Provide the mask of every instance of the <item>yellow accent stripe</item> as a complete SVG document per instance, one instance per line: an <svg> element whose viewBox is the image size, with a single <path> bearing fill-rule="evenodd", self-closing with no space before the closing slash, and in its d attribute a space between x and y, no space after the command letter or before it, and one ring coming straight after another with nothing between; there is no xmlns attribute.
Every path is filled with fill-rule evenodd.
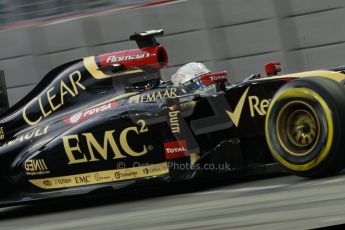
<svg viewBox="0 0 345 230"><path fill-rule="evenodd" d="M121 99L133 96L134 95L139 94L139 92L128 92L130 93L125 93L123 94L110 99L99 103L91 107L89 107L83 110L84 112L84 110L88 110L99 106L102 105L112 102L114 102Z"/></svg>
<svg viewBox="0 0 345 230"><path fill-rule="evenodd" d="M29 180L32 184L40 188L45 189L52 189L73 187L96 184L106 183L127 180L141 178L156 176L165 174L169 173L167 162L166 162L144 166L130 168L110 170L95 172L64 176Z"/></svg>
<svg viewBox="0 0 345 230"><path fill-rule="evenodd" d="M195 165L195 164L200 157L197 153L192 153L188 154L190 155L190 161L192 166Z"/></svg>
<svg viewBox="0 0 345 230"><path fill-rule="evenodd" d="M136 73L145 72L141 69L137 68L120 71L120 72L109 75L104 74L99 68L97 64L94 56L90 56L92 57L87 57L83 59L84 65L87 70L94 78L99 79L109 78L118 76L123 75L132 74Z"/></svg>
<svg viewBox="0 0 345 230"><path fill-rule="evenodd" d="M265 130L267 143L273 156L282 164L286 167L293 170L298 171L304 171L309 170L313 168L319 164L326 158L329 153L332 144L333 138L334 129L333 124L332 113L330 109L327 104L319 94L312 90L307 88L290 88L281 92L275 96L270 105L266 118ZM304 98L316 101L320 104L323 109L325 113L327 122L328 130L326 142L324 146L319 154L316 158L309 162L305 164L301 165L293 164L289 162L282 158L278 152L274 149L268 134L269 131L268 126L268 122L269 116L271 109L275 102L284 99L288 98Z"/></svg>
<svg viewBox="0 0 345 230"><path fill-rule="evenodd" d="M92 76L97 79L102 79L112 77L103 73L103 72L99 70L99 67L98 67L94 56L90 56L92 57L87 57L83 59L84 65L85 67Z"/></svg>
<svg viewBox="0 0 345 230"><path fill-rule="evenodd" d="M309 71L297 73L276 76L263 78L257 79L257 81L260 81L272 79L276 79L293 78L312 77L323 77L335 80L335 81L340 82L345 79L345 74L340 73L335 71L325 70L316 70L314 71Z"/></svg>

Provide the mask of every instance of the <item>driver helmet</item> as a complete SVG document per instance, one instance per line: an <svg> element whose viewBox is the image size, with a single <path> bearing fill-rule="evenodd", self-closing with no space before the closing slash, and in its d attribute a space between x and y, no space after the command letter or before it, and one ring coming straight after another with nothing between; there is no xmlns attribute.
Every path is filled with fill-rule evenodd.
<svg viewBox="0 0 345 230"><path fill-rule="evenodd" d="M192 62L187 64L186 64L179 68L176 73L172 76L172 81L174 85L181 85L185 86L185 87L188 92L192 92L205 90L208 86L204 85L201 80L200 77L203 75L211 72L204 64L197 62Z"/></svg>

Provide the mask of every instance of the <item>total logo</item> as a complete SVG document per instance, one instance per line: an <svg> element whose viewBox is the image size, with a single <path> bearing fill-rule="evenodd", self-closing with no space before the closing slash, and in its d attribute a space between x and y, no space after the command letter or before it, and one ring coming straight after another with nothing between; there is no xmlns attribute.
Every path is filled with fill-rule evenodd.
<svg viewBox="0 0 345 230"><path fill-rule="evenodd" d="M227 79L227 76L223 75L224 76L212 76L209 78L213 81L217 81Z"/></svg>
<svg viewBox="0 0 345 230"><path fill-rule="evenodd" d="M105 104L95 107L85 110L81 112L76 113L70 116L65 118L64 120L67 124L74 125L86 120L93 116L94 116L100 113L117 107L119 105L115 102L112 102Z"/></svg>
<svg viewBox="0 0 345 230"><path fill-rule="evenodd" d="M166 159L168 160L182 157L190 155L189 154L189 152L188 152L186 140L176 140L178 141L168 142L164 143L165 155Z"/></svg>

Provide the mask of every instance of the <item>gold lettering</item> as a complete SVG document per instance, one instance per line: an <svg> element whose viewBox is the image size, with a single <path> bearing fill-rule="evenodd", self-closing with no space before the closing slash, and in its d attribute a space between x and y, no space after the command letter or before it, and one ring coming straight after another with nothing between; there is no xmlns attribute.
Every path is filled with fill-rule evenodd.
<svg viewBox="0 0 345 230"><path fill-rule="evenodd" d="M34 131L26 134L25 133L24 139L27 140L31 139L33 136L35 132Z"/></svg>
<svg viewBox="0 0 345 230"><path fill-rule="evenodd" d="M79 140L78 135L68 135L70 136L66 136L62 137L63 141L64 148L66 153L69 160L68 164L84 163L88 161L85 154L81 152L79 145ZM76 159L76 158L73 152L76 152L81 154L82 156L82 158ZM70 140L74 140L73 139L77 141L77 142L76 146L71 146L70 144Z"/></svg>
<svg viewBox="0 0 345 230"><path fill-rule="evenodd" d="M139 103L140 97L140 95L136 95L129 98L129 103L134 103L132 104L136 103Z"/></svg>
<svg viewBox="0 0 345 230"><path fill-rule="evenodd" d="M61 105L62 104L58 104L57 106L54 105L52 101L56 96L55 94L51 95L50 96L50 92L54 90L54 87L53 87L47 91L47 98L50 105L53 111L57 110Z"/></svg>
<svg viewBox="0 0 345 230"><path fill-rule="evenodd" d="M103 147L100 145L94 137L92 133L83 133L82 135L86 137L88 148L91 157L90 161L98 161L100 160L96 158L94 153L93 148L97 150L97 151L101 156L104 160L107 160L108 154L108 143L109 143L114 154L114 158L112 159L117 159L127 157L123 155L122 155L115 141L113 134L116 130L109 130L111 131L106 131L104 135Z"/></svg>
<svg viewBox="0 0 345 230"><path fill-rule="evenodd" d="M160 91L158 91L156 96L155 101L159 99L162 99L162 96Z"/></svg>
<svg viewBox="0 0 345 230"><path fill-rule="evenodd" d="M163 98L166 98L171 97L171 89L169 93L169 90L165 90L163 96Z"/></svg>
<svg viewBox="0 0 345 230"><path fill-rule="evenodd" d="M74 97L76 96L74 92L65 84L63 80L61 80L60 89L61 103L63 106L64 102L64 95L66 95L68 93Z"/></svg>
<svg viewBox="0 0 345 230"><path fill-rule="evenodd" d="M32 161L33 165L32 163L33 167L33 171L37 171L35 172L42 170L40 168L40 164L39 160L34 160Z"/></svg>
<svg viewBox="0 0 345 230"><path fill-rule="evenodd" d="M147 96L147 101L155 101L156 100L155 95L155 93L151 93L153 94L146 94Z"/></svg>
<svg viewBox="0 0 345 230"><path fill-rule="evenodd" d="M43 159L39 161L41 161L42 170L48 170L47 166L46 165L44 160Z"/></svg>
<svg viewBox="0 0 345 230"><path fill-rule="evenodd" d="M263 114L266 115L267 110L268 106L269 108L270 100L265 99L263 100L262 100L260 104L260 108Z"/></svg>
<svg viewBox="0 0 345 230"><path fill-rule="evenodd" d="M256 96L249 96L248 98L249 102L250 110L251 117L254 117L255 115L254 108L256 112L260 115L265 115L260 111L259 104L259 98Z"/></svg>
<svg viewBox="0 0 345 230"><path fill-rule="evenodd" d="M176 90L176 88L171 88L170 95L170 97L177 97Z"/></svg>
<svg viewBox="0 0 345 230"><path fill-rule="evenodd" d="M8 144L13 144L17 142L22 142L24 138L24 136L21 136L17 138L10 143Z"/></svg>
<svg viewBox="0 0 345 230"><path fill-rule="evenodd" d="M16 139L10 141L6 144L8 145L12 145Z"/></svg>
<svg viewBox="0 0 345 230"><path fill-rule="evenodd" d="M255 115L255 111L258 115L263 116L266 114L266 113L270 103L270 99L263 99L260 101L259 97L255 96L250 96L248 97L250 110L251 117L254 117Z"/></svg>
<svg viewBox="0 0 345 230"><path fill-rule="evenodd" d="M43 107L42 102L40 97L39 99L39 104L43 117L47 117L48 115L52 113L52 111L50 110L46 113Z"/></svg>
<svg viewBox="0 0 345 230"><path fill-rule="evenodd" d="M46 134L47 134L49 126L48 124L44 129L43 133Z"/></svg>
<svg viewBox="0 0 345 230"><path fill-rule="evenodd" d="M138 120L137 123L139 125L141 125L139 132L141 133L148 132L148 128L147 128L145 120Z"/></svg>
<svg viewBox="0 0 345 230"><path fill-rule="evenodd" d="M26 122L28 124L32 126L38 124L42 118L42 116L41 116L35 121L31 121L27 116L27 109L31 102L32 102L37 99L37 97L35 98L29 103L25 106L24 106L22 114L23 114L23 118Z"/></svg>
<svg viewBox="0 0 345 230"><path fill-rule="evenodd" d="M41 129L40 128L36 130L35 133L35 137L40 136L44 133L41 132Z"/></svg>
<svg viewBox="0 0 345 230"><path fill-rule="evenodd" d="M81 75L80 71L76 71L72 73L69 76L71 83L72 83L75 94L76 95L78 95L78 91L77 86L78 84L79 88L80 88L84 90L87 88L79 82L81 79ZM76 75L78 77L75 81L72 77Z"/></svg>
<svg viewBox="0 0 345 230"><path fill-rule="evenodd" d="M145 145L143 145L143 150L140 152L136 152L130 147L128 143L127 136L129 131L133 131L137 134L139 134L137 127L128 127L121 132L120 137L120 144L124 151L129 155L136 157L141 156L147 153L147 149Z"/></svg>
<svg viewBox="0 0 345 230"><path fill-rule="evenodd" d="M60 108L64 103L64 97L66 94L70 94L73 98L74 97L79 94L78 90L78 86L81 89L85 90L87 88L80 82L82 77L80 71L75 71L69 75L69 78L73 88L73 90L69 87L68 87L62 79L60 82L60 99L61 99L59 104L54 104L53 101L57 96L58 95L51 93L54 91L54 87L49 88L46 93L47 100L50 106L50 110L46 110L44 109L49 109L43 106L42 99L41 97L37 97L35 98L23 108L23 118L26 122L28 124L32 126L38 124L41 120L43 117L47 117L48 116L53 112ZM27 110L31 103L37 100L38 100L39 107L41 112L41 116L35 121L30 120L27 115Z"/></svg>
<svg viewBox="0 0 345 230"><path fill-rule="evenodd" d="M142 95L141 96L141 102L143 102L147 101L147 98L148 94L144 94Z"/></svg>
<svg viewBox="0 0 345 230"><path fill-rule="evenodd" d="M180 133L180 128L179 121L178 117L179 111L172 111L170 112L169 113L170 120L170 124L172 132L173 133Z"/></svg>
<svg viewBox="0 0 345 230"><path fill-rule="evenodd" d="M24 166L26 171L32 171L30 169L32 168L30 167L32 163L32 160L28 160L26 161Z"/></svg>

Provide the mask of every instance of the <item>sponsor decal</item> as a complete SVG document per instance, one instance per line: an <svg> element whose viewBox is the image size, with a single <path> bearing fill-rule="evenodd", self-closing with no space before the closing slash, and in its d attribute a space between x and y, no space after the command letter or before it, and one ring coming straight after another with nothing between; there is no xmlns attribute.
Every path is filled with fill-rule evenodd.
<svg viewBox="0 0 345 230"><path fill-rule="evenodd" d="M100 182L105 181L110 181L111 179L112 178L108 175L109 176L106 176L100 173L95 173L94 176L94 180L97 182L102 181Z"/></svg>
<svg viewBox="0 0 345 230"><path fill-rule="evenodd" d="M46 126L42 128L39 128L33 129L27 133L17 137L16 138L5 143L0 148L13 145L13 144L20 143L24 141L30 140L37 137L47 134L48 132L49 125Z"/></svg>
<svg viewBox="0 0 345 230"><path fill-rule="evenodd" d="M49 174L50 172L44 160L42 159L29 159L24 162L24 168L27 176L28 175L40 175Z"/></svg>
<svg viewBox="0 0 345 230"><path fill-rule="evenodd" d="M124 172L115 172L115 174L114 175L116 179L127 178L136 178L139 173L136 171L126 171Z"/></svg>
<svg viewBox="0 0 345 230"><path fill-rule="evenodd" d="M151 55L148 53L145 53L141 54L130 55L122 56L109 56L106 61L106 63L111 63L124 61L131 60L136 60L146 58L147 58Z"/></svg>
<svg viewBox="0 0 345 230"><path fill-rule="evenodd" d="M170 88L163 91L156 91L148 93L145 93L133 96L129 98L129 103L135 104L136 103L152 102L163 99L168 98L177 97L176 90L178 89L174 88Z"/></svg>
<svg viewBox="0 0 345 230"><path fill-rule="evenodd" d="M109 170L82 174L73 175L57 177L50 178L38 179L29 180L32 184L40 188L45 189L54 189L68 187L73 187L87 185L105 183L127 180L146 177L157 176L169 173L168 165L166 161L162 163L142 166L130 168Z"/></svg>
<svg viewBox="0 0 345 230"><path fill-rule="evenodd" d="M48 180L44 180L43 183L44 185L48 187L53 185L52 181Z"/></svg>
<svg viewBox="0 0 345 230"><path fill-rule="evenodd" d="M54 179L54 184L58 186L59 187L65 187L69 185L70 184L72 184L72 178L65 178L61 177L63 178L58 178Z"/></svg>
<svg viewBox="0 0 345 230"><path fill-rule="evenodd" d="M223 83L227 82L228 77L227 76L227 72L225 71L221 71L223 72L207 73L201 77L201 81L206 85L210 85L219 83Z"/></svg>
<svg viewBox="0 0 345 230"><path fill-rule="evenodd" d="M189 154L189 152L188 152L186 140L176 140L178 141L168 142L164 143L165 154L165 158L168 160L182 157L190 155Z"/></svg>
<svg viewBox="0 0 345 230"><path fill-rule="evenodd" d="M247 95L249 90L249 87L248 87L243 94L232 112L226 110L226 112L236 127L238 126L240 119L243 108L245 101Z"/></svg>
<svg viewBox="0 0 345 230"><path fill-rule="evenodd" d="M256 96L249 96L248 99L249 103L250 113L251 117L255 117L257 115L262 116L266 115L267 111L271 101L271 99L261 99L260 101L260 98Z"/></svg>
<svg viewBox="0 0 345 230"><path fill-rule="evenodd" d="M4 128L2 127L0 127L0 140L6 139L5 138Z"/></svg>
<svg viewBox="0 0 345 230"><path fill-rule="evenodd" d="M75 176L74 178L75 182L75 184L79 185L77 184L87 185L85 184L90 184L91 182L91 175L83 175L79 176Z"/></svg>
<svg viewBox="0 0 345 230"><path fill-rule="evenodd" d="M153 149L153 145L142 145L132 142L138 145L134 148L129 144L128 139L129 134L133 139L133 135L141 136L141 134L149 132L149 131L144 120L138 120L138 126L134 126L128 127L119 132L116 130L109 130L105 131L102 140L96 140L94 134L90 133L86 133L70 135L62 137L64 147L66 155L68 159L68 164L75 164L84 163L103 160L107 160L110 158L114 160L129 157L137 157L142 156L146 154ZM80 139L84 139L87 145L86 148L89 151L82 152L80 145ZM115 135L116 133L120 134L116 137ZM119 147L123 150L122 152Z"/></svg>
<svg viewBox="0 0 345 230"><path fill-rule="evenodd" d="M50 115L55 111L62 107L65 102L65 97L71 96L75 97L79 94L79 90L84 90L87 88L80 83L82 77L80 71L75 71L69 75L69 82L68 84L61 80L59 85L59 89L56 89L54 86L48 89L44 93L39 96L35 98L23 108L22 113L23 118L27 124L32 126L37 124L44 118ZM30 116L30 112L27 112L33 107L39 107L40 114L34 118Z"/></svg>
<svg viewBox="0 0 345 230"><path fill-rule="evenodd" d="M178 114L179 116L180 111L176 110L178 111L169 111L169 122L171 129L172 133L180 133L180 129L179 118ZM169 109L171 110L170 106Z"/></svg>
<svg viewBox="0 0 345 230"><path fill-rule="evenodd" d="M223 75L221 76L210 76L210 79L213 81L218 81L227 79L227 76Z"/></svg>
<svg viewBox="0 0 345 230"><path fill-rule="evenodd" d="M271 99L261 99L257 96L248 96L248 101L250 112L250 116L253 117L258 116L256 115L262 116L266 115ZM249 86L242 95L235 108L232 112L225 110L228 115L233 122L236 127L238 126L243 108L246 100L249 89Z"/></svg>
<svg viewBox="0 0 345 230"><path fill-rule="evenodd" d="M81 112L76 113L70 116L65 118L64 120L67 124L74 125L86 120L96 115L105 111L110 110L117 107L118 106L117 102L110 102L108 103L90 108L85 110Z"/></svg>

